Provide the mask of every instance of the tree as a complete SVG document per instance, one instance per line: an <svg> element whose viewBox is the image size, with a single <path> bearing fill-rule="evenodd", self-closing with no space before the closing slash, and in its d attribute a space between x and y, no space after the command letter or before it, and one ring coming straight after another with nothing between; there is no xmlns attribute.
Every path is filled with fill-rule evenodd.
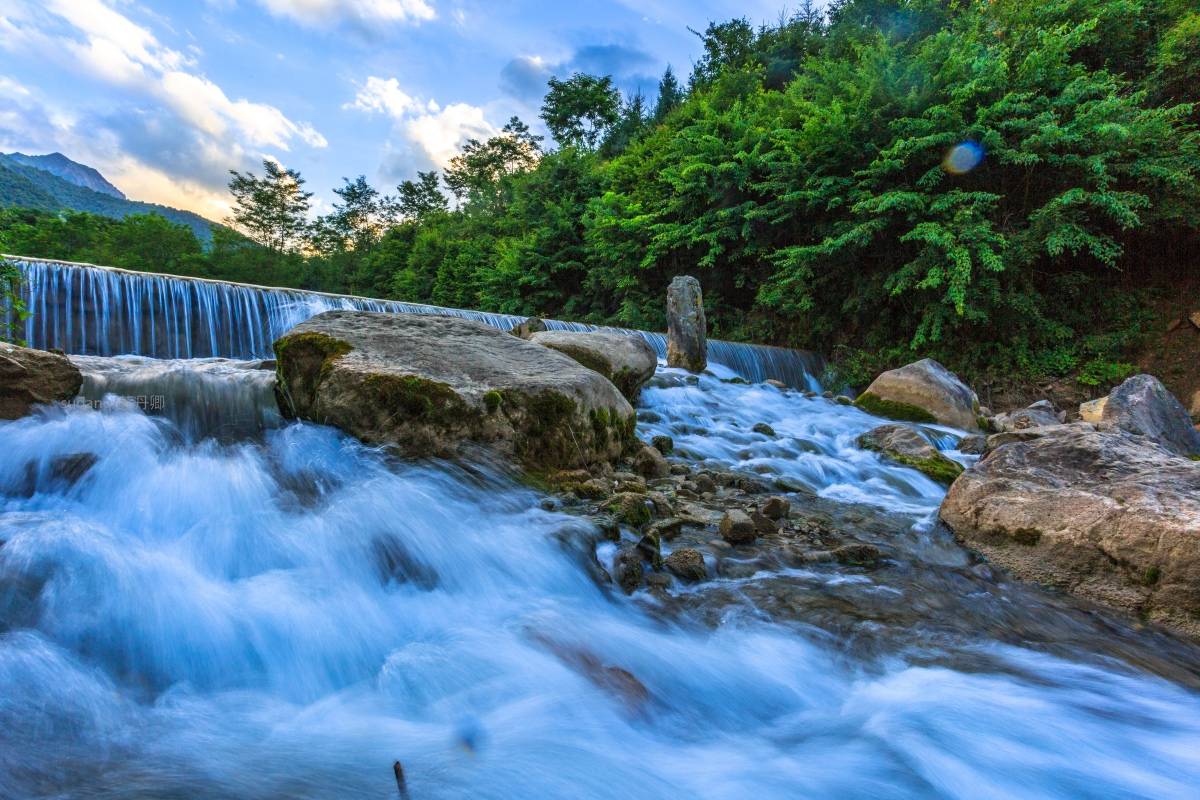
<svg viewBox="0 0 1200 800"><path fill-rule="evenodd" d="M539 144L543 137L531 133L527 125L514 115L498 135L481 142L473 138L467 141L461 153L453 158L445 172L445 183L459 200L471 200L483 203L498 202L502 194L500 184L503 178L531 169L536 165L541 153Z"/></svg>
<svg viewBox="0 0 1200 800"><path fill-rule="evenodd" d="M405 180L398 187L398 199L395 206L400 216L409 220L421 220L434 213L445 212L448 208L448 200L441 190L437 171L418 171L416 180Z"/></svg>
<svg viewBox="0 0 1200 800"><path fill-rule="evenodd" d="M620 112L620 96L610 76L598 77L576 72L564 82L553 77L548 81L549 90L544 99L541 111L541 117L560 146L585 147L593 150L604 132L618 121Z"/></svg>
<svg viewBox="0 0 1200 800"><path fill-rule="evenodd" d="M600 150L601 156L612 157L622 152L641 135L647 124L648 116L646 112L644 97L640 91L627 101L623 103L618 121L609 128Z"/></svg>
<svg viewBox="0 0 1200 800"><path fill-rule="evenodd" d="M229 223L241 229L253 240L278 255L293 252L303 240L308 226L307 216L312 193L303 191L304 180L297 171L284 168L275 161L263 159L264 176L260 178L249 172L245 174L231 170L229 189L236 203Z"/></svg>
<svg viewBox="0 0 1200 800"><path fill-rule="evenodd" d="M653 118L656 123L662 121L668 114L682 103L684 98L684 93L671 67L668 65L658 85L658 95L653 114Z"/></svg>
<svg viewBox="0 0 1200 800"><path fill-rule="evenodd" d="M19 344L23 343L18 334L20 324L28 317L28 311L21 294L22 273L16 265L6 259L0 259L0 341L4 341Z"/></svg>

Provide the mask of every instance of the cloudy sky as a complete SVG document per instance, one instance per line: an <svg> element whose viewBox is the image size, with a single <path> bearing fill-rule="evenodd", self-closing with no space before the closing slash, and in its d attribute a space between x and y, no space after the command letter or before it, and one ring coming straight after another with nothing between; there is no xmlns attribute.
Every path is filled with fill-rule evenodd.
<svg viewBox="0 0 1200 800"><path fill-rule="evenodd" d="M755 22L776 19L786 0L550 0L0 0L0 151L59 152L98 168L130 197L191 209L218 220L227 214L227 170L248 168L269 157L303 172L321 208L344 176L364 175L386 188L420 169L444 165L467 137L486 137L514 114L534 124L547 77L578 71L613 75L626 92L643 87L649 95L668 63L684 78L700 52L699 41L687 30L743 14Z"/></svg>

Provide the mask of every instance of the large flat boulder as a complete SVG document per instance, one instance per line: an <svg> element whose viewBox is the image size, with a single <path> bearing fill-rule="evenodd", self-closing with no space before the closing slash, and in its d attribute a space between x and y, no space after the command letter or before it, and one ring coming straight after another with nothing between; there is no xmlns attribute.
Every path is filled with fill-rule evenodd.
<svg viewBox="0 0 1200 800"><path fill-rule="evenodd" d="M277 395L283 415L336 426L368 443L386 444L407 455L456 455L467 442L488 445L534 469L580 467L617 458L633 438L635 419L632 407L610 381L563 354L480 323L452 317L331 310L294 327L274 344L277 360Z"/></svg>
<svg viewBox="0 0 1200 800"><path fill-rule="evenodd" d="M28 414L33 405L57 402L68 402L75 398L82 384L82 376L79 369L64 355L0 342L0 419L16 419Z"/></svg>
<svg viewBox="0 0 1200 800"><path fill-rule="evenodd" d="M1167 626L1190 636L1200 636L1200 464L1149 440L1114 429L1100 430L1086 422L1033 429L1039 434L1023 441L1012 441L991 451L953 483L942 505L941 518L961 540L1018 577L1056 587Z"/></svg>
<svg viewBox="0 0 1200 800"><path fill-rule="evenodd" d="M979 404L976 394L952 372L936 361L926 358L879 375L855 401L858 406L871 413L890 418L916 422L939 423L970 431L979 431Z"/></svg>
<svg viewBox="0 0 1200 800"><path fill-rule="evenodd" d="M636 402L643 385L653 377L657 367L657 355L652 347L640 337L610 332L589 332L543 331L530 334L528 340L563 353L586 367L599 373L616 385L623 395L632 402Z"/></svg>
<svg viewBox="0 0 1200 800"><path fill-rule="evenodd" d="M1137 435L1147 437L1181 455L1200 454L1200 434L1194 428L1189 414L1177 398L1156 378L1147 374L1140 374L1128 378L1108 395L1101 412L1101 421Z"/></svg>

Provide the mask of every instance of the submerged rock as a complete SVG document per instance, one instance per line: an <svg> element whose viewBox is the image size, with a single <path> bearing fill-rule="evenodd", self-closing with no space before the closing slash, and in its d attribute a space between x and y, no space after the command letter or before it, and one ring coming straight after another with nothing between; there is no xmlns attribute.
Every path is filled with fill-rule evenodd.
<svg viewBox="0 0 1200 800"><path fill-rule="evenodd" d="M672 437L665 435L657 435L652 438L652 446L660 452L664 456L672 453L674 449L674 443Z"/></svg>
<svg viewBox="0 0 1200 800"><path fill-rule="evenodd" d="M941 506L940 516L960 539L1018 577L1047 584L1163 624L1193 636L1200 636L1200 465L1153 442L1118 430L1097 430L1086 422L1039 429L1040 436L999 446L955 481Z"/></svg>
<svg viewBox="0 0 1200 800"><path fill-rule="evenodd" d="M927 439L911 426L900 424L886 424L863 434L857 440L860 447L879 452L896 462L912 467L940 482L950 483L963 471L963 467L944 455Z"/></svg>
<svg viewBox="0 0 1200 800"><path fill-rule="evenodd" d="M668 288L667 299L668 333L667 364L672 367L680 367L695 373L703 372L707 365L706 321L700 284L698 280L690 276L675 276Z"/></svg>
<svg viewBox="0 0 1200 800"><path fill-rule="evenodd" d="M943 424L974 432L980 430L978 399L974 392L955 375L936 361L927 358L880 374L854 403L869 413L900 420Z"/></svg>
<svg viewBox="0 0 1200 800"><path fill-rule="evenodd" d="M767 436L772 437L776 437L776 432L769 424L762 422L752 425L752 432L758 433Z"/></svg>
<svg viewBox="0 0 1200 800"><path fill-rule="evenodd" d="M69 401L76 397L82 384L82 376L79 369L63 354L28 348L0 342L0 419L16 419L28 414L33 405Z"/></svg>
<svg viewBox="0 0 1200 800"><path fill-rule="evenodd" d="M1194 428L1189 415L1177 398L1156 378L1147 374L1139 374L1129 378L1110 393L1101 413L1102 422L1110 424L1130 433L1146 437L1178 454L1185 455L1200 454L1200 434Z"/></svg>
<svg viewBox="0 0 1200 800"><path fill-rule="evenodd" d="M455 455L466 442L489 445L536 469L577 467L617 458L633 438L634 410L611 382L562 354L473 321L443 316L334 311L323 313L292 329L275 343L277 363L276 395L283 415L335 426L369 443L390 445L406 455Z"/></svg>
<svg viewBox="0 0 1200 800"><path fill-rule="evenodd" d="M644 579L644 570L641 556L635 547L627 547L618 551L614 559L613 578L626 594L631 594L640 587Z"/></svg>
<svg viewBox="0 0 1200 800"><path fill-rule="evenodd" d="M633 402L638 399L642 386L653 377L657 367L657 354L641 337L608 332L586 332L544 331L533 333L526 338L533 342L561 352L613 382L626 398Z"/></svg>

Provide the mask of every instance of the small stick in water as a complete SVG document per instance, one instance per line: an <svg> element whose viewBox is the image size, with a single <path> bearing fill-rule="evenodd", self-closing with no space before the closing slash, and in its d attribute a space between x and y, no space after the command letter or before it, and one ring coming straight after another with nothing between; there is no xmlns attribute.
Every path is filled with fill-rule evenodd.
<svg viewBox="0 0 1200 800"><path fill-rule="evenodd" d="M398 789L400 800L410 800L410 795L408 791L403 767L400 761L396 760L393 765L394 774Z"/></svg>

